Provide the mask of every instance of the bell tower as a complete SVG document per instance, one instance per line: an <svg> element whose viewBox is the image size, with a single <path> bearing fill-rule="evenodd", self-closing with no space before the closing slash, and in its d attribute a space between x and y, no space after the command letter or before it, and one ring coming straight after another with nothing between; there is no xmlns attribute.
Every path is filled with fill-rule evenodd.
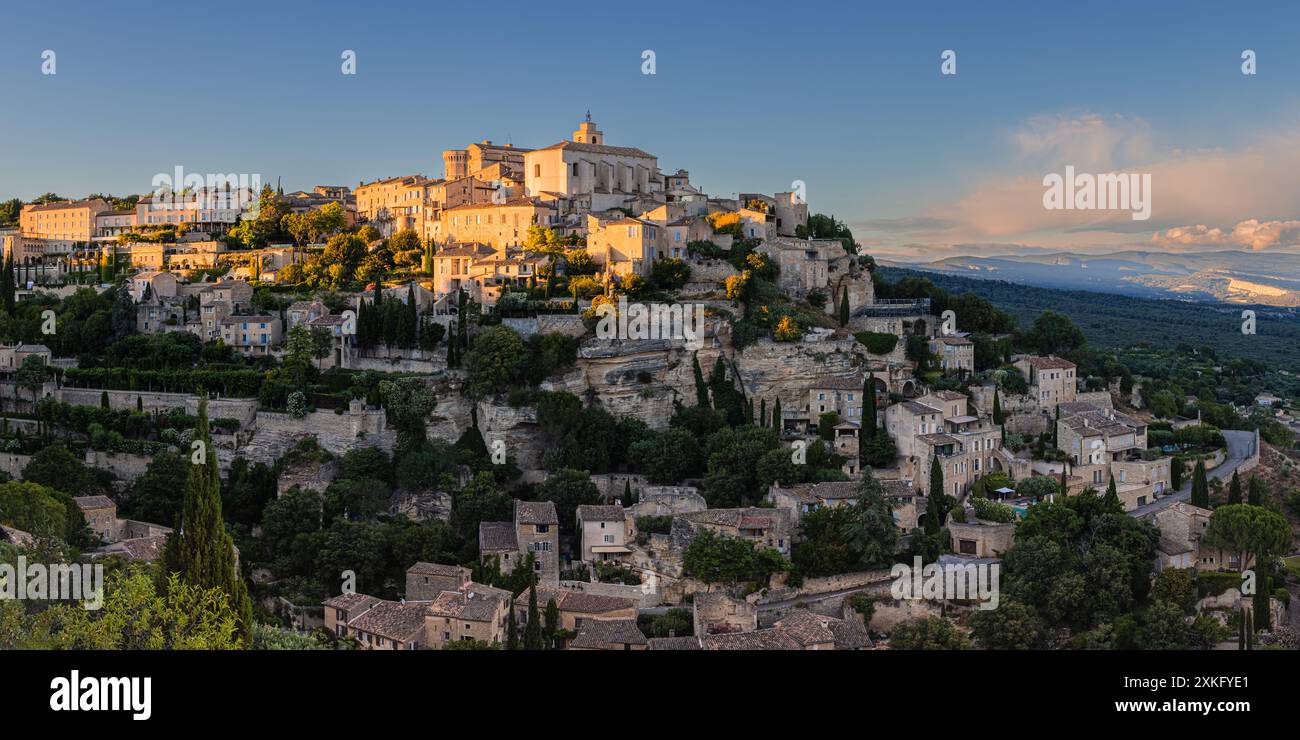
<svg viewBox="0 0 1300 740"><path fill-rule="evenodd" d="M603 145L603 133L596 128L596 124L592 120L590 111L588 111L584 121L580 123L579 128L573 132L573 141L576 143L585 143L590 144Z"/></svg>

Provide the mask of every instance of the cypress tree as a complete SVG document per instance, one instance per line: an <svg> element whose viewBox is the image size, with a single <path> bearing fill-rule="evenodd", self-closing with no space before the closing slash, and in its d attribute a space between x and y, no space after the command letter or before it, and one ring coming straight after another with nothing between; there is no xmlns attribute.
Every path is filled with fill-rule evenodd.
<svg viewBox="0 0 1300 740"><path fill-rule="evenodd" d="M102 409L110 409L110 404L109 399L106 389L101 394L100 404Z"/></svg>
<svg viewBox="0 0 1300 740"><path fill-rule="evenodd" d="M773 424L773 428L779 436L783 429L783 418L779 396L774 402L772 418Z"/></svg>
<svg viewBox="0 0 1300 740"><path fill-rule="evenodd" d="M539 650L543 649L542 627L537 605L536 584L535 582L530 586L529 593L528 619L524 629L523 646L524 650Z"/></svg>
<svg viewBox="0 0 1300 740"><path fill-rule="evenodd" d="M413 283L408 286L408 298L406 304L401 304L397 311L396 342L398 346L404 349L409 349L415 346L418 334L418 312L416 308L413 287Z"/></svg>
<svg viewBox="0 0 1300 740"><path fill-rule="evenodd" d="M1060 419L1060 409L1058 404L1055 409L1055 422L1052 427L1051 435L1051 439L1053 447L1058 447L1058 434L1057 429Z"/></svg>
<svg viewBox="0 0 1300 740"><path fill-rule="evenodd" d="M995 392L993 401L992 412L993 422L998 425L1002 425L1004 423L1004 419L1000 402L1000 395L998 389L995 388Z"/></svg>
<svg viewBox="0 0 1300 740"><path fill-rule="evenodd" d="M1108 485L1104 499L1104 503L1107 508L1122 511L1122 504L1118 496L1116 484L1114 476L1111 476Z"/></svg>
<svg viewBox="0 0 1300 740"><path fill-rule="evenodd" d="M205 397L199 405L195 439L202 444L203 460L189 465L184 489L181 519L172 535L168 537L161 557L162 565L158 572L160 590L164 589L169 575L177 572L182 582L200 588L220 588L226 593L230 607L238 618L239 635L245 647L251 646L252 636L252 605L236 564L233 542L225 527L222 515L220 478L215 447L211 443L207 413L207 401Z"/></svg>
<svg viewBox="0 0 1300 740"><path fill-rule="evenodd" d="M3 271L0 275L0 297L3 301L3 306L6 312L11 315L13 314L15 305L15 283L13 259L12 253L5 257L3 264Z"/></svg>
<svg viewBox="0 0 1300 740"><path fill-rule="evenodd" d="M462 289L458 289L458 299L457 331L458 341L460 345L457 355L459 364L460 350L468 348L467 320L465 315L466 305L466 292Z"/></svg>
<svg viewBox="0 0 1300 740"><path fill-rule="evenodd" d="M1269 610L1271 589L1270 588L1270 575L1262 569L1258 571L1255 593L1252 597L1253 617L1254 628L1263 630L1270 628L1270 615Z"/></svg>
<svg viewBox="0 0 1300 740"><path fill-rule="evenodd" d="M759 427L768 427L767 414L766 399L764 398L760 400L760 406Z"/></svg>
<svg viewBox="0 0 1300 740"><path fill-rule="evenodd" d="M386 348L390 350L397 343L401 318L401 305L399 301L390 300L385 302L383 314L383 340Z"/></svg>
<svg viewBox="0 0 1300 740"><path fill-rule="evenodd" d="M1248 485L1248 492L1247 503L1254 506L1263 506L1267 497L1267 487L1264 481L1257 476L1252 475Z"/></svg>
<svg viewBox="0 0 1300 740"><path fill-rule="evenodd" d="M1171 482L1171 486L1174 492L1180 491L1182 485L1183 477L1185 470L1185 464L1182 458L1175 456L1171 462L1170 472Z"/></svg>
<svg viewBox="0 0 1300 740"><path fill-rule="evenodd" d="M1238 472L1234 470L1230 485L1227 504L1240 504L1242 501L1242 492Z"/></svg>
<svg viewBox="0 0 1300 740"><path fill-rule="evenodd" d="M700 365L698 359L698 351L692 355L692 369L696 389L697 401L697 406L706 407L710 406L708 387L705 383Z"/></svg>
<svg viewBox="0 0 1300 740"><path fill-rule="evenodd" d="M519 650L519 637L516 612L512 602L509 612L507 624L507 639L506 650Z"/></svg>
<svg viewBox="0 0 1300 740"><path fill-rule="evenodd" d="M943 474L941 465L936 453L931 461L930 476L927 506L927 519L924 530L927 535L937 534L943 525L945 515L943 501L945 495Z"/></svg>
<svg viewBox="0 0 1300 740"><path fill-rule="evenodd" d="M1193 473L1193 479L1191 491L1191 501L1192 505L1209 509L1209 496L1205 465L1203 460L1198 460Z"/></svg>
<svg viewBox="0 0 1300 740"><path fill-rule="evenodd" d="M558 649L558 645L556 641L556 633L558 632L560 619L557 601L553 598L549 598L545 610L545 621L543 633L544 641L546 649Z"/></svg>
<svg viewBox="0 0 1300 740"><path fill-rule="evenodd" d="M841 297L839 305L839 325L842 327L847 326L850 317L849 304L847 294L847 289L841 290Z"/></svg>

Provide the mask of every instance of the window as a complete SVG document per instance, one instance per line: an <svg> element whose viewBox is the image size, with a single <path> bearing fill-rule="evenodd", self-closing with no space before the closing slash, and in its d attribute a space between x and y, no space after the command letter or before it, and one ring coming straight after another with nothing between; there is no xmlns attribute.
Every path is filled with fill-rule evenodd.
<svg viewBox="0 0 1300 740"><path fill-rule="evenodd" d="M536 177L541 177L540 164L535 164L534 167L534 176Z"/></svg>
<svg viewBox="0 0 1300 740"><path fill-rule="evenodd" d="M606 534L608 535L604 535L604 541L606 544L610 544L614 543L615 539L614 535L610 534Z"/></svg>

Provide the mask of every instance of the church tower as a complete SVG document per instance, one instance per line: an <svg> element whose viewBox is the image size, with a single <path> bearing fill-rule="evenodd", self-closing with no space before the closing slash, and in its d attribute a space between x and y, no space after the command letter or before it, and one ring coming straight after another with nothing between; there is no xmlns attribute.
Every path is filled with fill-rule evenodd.
<svg viewBox="0 0 1300 740"><path fill-rule="evenodd" d="M584 120L576 131L573 132L573 141L576 143L585 143L590 144L603 145L603 133L596 128L596 124L593 122L589 110Z"/></svg>

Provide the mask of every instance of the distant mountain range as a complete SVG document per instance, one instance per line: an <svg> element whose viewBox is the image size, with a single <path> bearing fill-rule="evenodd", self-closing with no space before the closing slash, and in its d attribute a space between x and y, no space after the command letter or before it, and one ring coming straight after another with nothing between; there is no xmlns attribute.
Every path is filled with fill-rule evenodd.
<svg viewBox="0 0 1300 740"><path fill-rule="evenodd" d="M1048 288L1114 293L1138 297L1290 307L1300 306L1300 253L1275 251L1265 252L1224 251L1191 253L1152 252L1132 250L1100 255L1089 255L1069 252L985 257L952 257L932 262L879 261L882 266L908 268L970 278L999 280Z"/></svg>

